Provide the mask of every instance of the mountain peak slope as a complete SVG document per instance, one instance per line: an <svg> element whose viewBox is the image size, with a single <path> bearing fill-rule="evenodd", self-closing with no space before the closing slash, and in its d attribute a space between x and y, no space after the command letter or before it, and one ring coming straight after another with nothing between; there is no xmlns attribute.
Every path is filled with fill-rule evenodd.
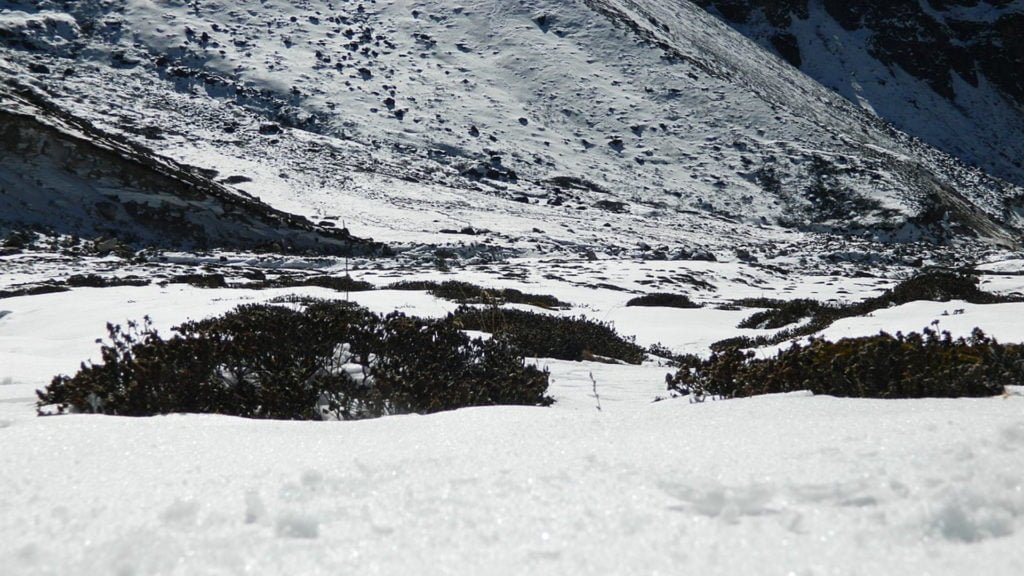
<svg viewBox="0 0 1024 576"><path fill-rule="evenodd" d="M494 239L528 251L524 238L538 221L559 222L568 230L551 244L613 248L645 240L732 244L738 235L755 244L765 225L887 243L922 240L944 243L975 235L1002 245L1015 245L1020 237L1019 188L970 168L902 134L784 64L689 2L632 0L487 0L467 6L448 0L353 2L189 2L166 0L111 0L104 2L5 3L8 34L1 73L27 78L57 106L174 159L249 180L238 187L280 209L315 219L332 218L382 239L425 241L447 227L477 226L494 232ZM13 23L34 19L65 24L16 27ZM733 232L709 233L709 225Z"/></svg>
<svg viewBox="0 0 1024 576"><path fill-rule="evenodd" d="M1020 72L1024 65L1024 4L1001 0L931 0L927 2L879 0L696 0L697 4L720 16L738 30L839 94L922 140L996 176L1021 185L1024 180L1024 79Z"/></svg>

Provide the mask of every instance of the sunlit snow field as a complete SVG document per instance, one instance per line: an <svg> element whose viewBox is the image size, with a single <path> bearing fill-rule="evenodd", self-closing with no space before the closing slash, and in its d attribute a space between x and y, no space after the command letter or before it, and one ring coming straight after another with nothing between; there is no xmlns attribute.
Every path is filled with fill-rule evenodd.
<svg viewBox="0 0 1024 576"><path fill-rule="evenodd" d="M705 354L722 338L772 333L735 327L757 309L718 309L742 297L854 302L877 295L920 266L985 262L995 244L1015 247L1021 226L1003 200L1023 193L899 133L775 58L691 3L678 0L390 0L41 2L0 0L0 105L14 83L103 131L204 172L242 196L395 247L400 257L366 262L312 256L158 250L131 260L87 250L44 253L39 248L0 257L0 290L55 286L75 275L140 276L154 283L0 299L0 576L449 574L1024 575L1024 388L987 399L878 401L793 394L699 403L667 396L665 362L654 357L639 366L529 358L550 371L551 408L491 407L354 422L277 422L204 415L128 418L91 415L36 417L35 390L97 356L105 324L149 317L165 336L175 325L288 294L350 299L374 311L439 317L458 306L425 293L382 289L348 295L324 289L201 289L166 281L183 272L348 274L382 288L398 280L458 280L555 296L573 307L558 313L608 322L643 346L660 344L675 353ZM837 322L819 335L834 338L936 327L961 337L977 326L1003 342L1024 342L1024 305L917 302ZM38 190L63 183L30 154L0 171L0 200L58 230L82 208L74 202L38 202ZM976 240L943 223L932 228L914 226L938 186L953 189L982 221ZM1005 294L1024 291L1021 259L989 263L982 288ZM817 178L871 209L818 211L804 194ZM629 298L650 292L686 293L702 309L626 308ZM983 156L987 127L950 131Z"/></svg>
<svg viewBox="0 0 1024 576"><path fill-rule="evenodd" d="M551 371L551 408L493 407L356 422L273 422L204 415L128 418L86 415L35 417L32 392L58 372L73 372L80 361L96 355L104 323L151 315L160 329L297 290L205 290L178 285L92 289L0 301L0 440L0 572L6 574L716 574L1024 574L1024 397L1017 392L991 399L881 401L790 395L698 403L665 397L664 375L671 370L653 359L640 367L536 359ZM627 293L552 285L548 291L576 305L572 312L610 321L643 344L661 342L679 351L704 353L711 341L742 332L733 327L748 311L624 308ZM977 324L1004 341L1024 341L1023 304L980 306L951 303L916 303L837 323L825 333L831 337L920 329L939 319L939 327L964 335ZM350 295L372 309L437 317L455 306L422 292L378 291ZM336 298L344 295L322 289L301 289L299 293Z"/></svg>

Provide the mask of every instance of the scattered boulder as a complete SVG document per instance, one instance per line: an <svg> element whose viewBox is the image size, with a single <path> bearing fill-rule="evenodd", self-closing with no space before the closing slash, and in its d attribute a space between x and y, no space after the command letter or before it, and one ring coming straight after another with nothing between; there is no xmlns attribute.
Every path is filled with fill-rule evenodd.
<svg viewBox="0 0 1024 576"><path fill-rule="evenodd" d="M259 133L263 135L277 135L282 133L282 129L278 124L274 123L264 123L259 128Z"/></svg>

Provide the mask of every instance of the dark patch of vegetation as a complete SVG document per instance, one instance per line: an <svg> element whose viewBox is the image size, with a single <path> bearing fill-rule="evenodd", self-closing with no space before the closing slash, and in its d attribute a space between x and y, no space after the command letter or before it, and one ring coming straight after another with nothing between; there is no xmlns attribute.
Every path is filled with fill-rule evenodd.
<svg viewBox="0 0 1024 576"><path fill-rule="evenodd" d="M341 292L357 292L374 290L375 286L371 283L354 279L350 275L340 276L285 276L266 282L261 286L266 288L312 286L326 288Z"/></svg>
<svg viewBox="0 0 1024 576"><path fill-rule="evenodd" d="M948 332L940 333L926 328L922 333L871 336L837 341L813 340L806 346L795 344L770 359L756 359L752 352L731 348L714 353L707 360L692 356L681 357L679 370L668 382L669 389L677 393L694 395L698 400L708 397L728 398L806 390L819 394L850 397L886 398L971 397L991 396L1003 393L1006 385L1019 383L1024 377L1024 345L1001 345L976 328L970 338L953 339Z"/></svg>
<svg viewBox="0 0 1024 576"><path fill-rule="evenodd" d="M426 291L437 297L463 304L482 304L491 305L514 304L530 305L547 309L557 309L568 308L569 305L550 295L542 295L522 292L516 289L500 289L484 288L467 282L455 281L436 282L432 281L403 281L392 284L387 288L394 290Z"/></svg>
<svg viewBox="0 0 1024 576"><path fill-rule="evenodd" d="M686 355L682 355L673 351L666 346L659 342L648 347L646 352L651 355L666 360L669 366L678 366L680 358L688 357Z"/></svg>
<svg viewBox="0 0 1024 576"><path fill-rule="evenodd" d="M178 334L165 340L147 323L129 323L127 329L108 324L109 339L101 348L102 362L83 366L74 376L57 376L45 390L38 392L40 413L74 411L136 416L184 412L225 414L245 417L286 419L363 418L406 412L434 412L468 406L500 404L547 405L548 373L525 364L522 353L506 339L470 339L451 322L412 318L396 313L383 317L348 303L307 300L300 306L244 305L222 316L176 327Z"/></svg>
<svg viewBox="0 0 1024 576"><path fill-rule="evenodd" d="M662 307L685 308L689 309L702 307L699 304L695 303L686 296L681 294L661 293L652 293L630 299L626 304L627 308L636 306L645 307Z"/></svg>
<svg viewBox="0 0 1024 576"><path fill-rule="evenodd" d="M524 353L530 356L572 360L591 360L603 357L634 364L642 363L645 350L630 339L624 339L610 325L580 317L563 317L494 307L482 308L462 306L449 317L449 321L461 329L488 332L499 338L508 340Z"/></svg>
<svg viewBox="0 0 1024 576"><path fill-rule="evenodd" d="M175 284L188 284L194 287L201 288L224 288L228 286L225 276L222 274L195 274L187 274L175 275L168 282Z"/></svg>
<svg viewBox="0 0 1024 576"><path fill-rule="evenodd" d="M35 285L18 287L5 290L0 290L0 299L24 296L30 296L70 291L67 287L54 284L39 284Z"/></svg>
<svg viewBox="0 0 1024 576"><path fill-rule="evenodd" d="M747 299L738 301L737 304L747 307L764 307L769 309L754 314L739 323L738 328L753 329L778 329L822 313L829 309L827 305L811 299L799 299L787 301L766 299Z"/></svg>
<svg viewBox="0 0 1024 576"><path fill-rule="evenodd" d="M136 277L126 277L122 278L114 277L105 277L95 274L84 274L82 275L74 275L66 279L66 285L72 287L96 287L101 288L123 286L146 286L151 283L148 279Z"/></svg>
<svg viewBox="0 0 1024 576"><path fill-rule="evenodd" d="M18 230L10 232L3 240L2 247L20 250L29 247L32 243L34 239L34 235L26 231Z"/></svg>
<svg viewBox="0 0 1024 576"><path fill-rule="evenodd" d="M826 328L836 321L845 318L866 315L878 310L920 300L939 301L962 300L975 304L985 304L1023 301L1018 297L1007 297L989 293L978 288L979 280L976 275L963 271L929 270L903 281L879 296L850 304L830 304L807 299L787 301L767 299L752 299L740 300L735 303L744 306L769 308L745 319L739 324L738 328L777 329L808 319L804 324L778 332L770 336L749 337L741 336L720 341L712 344L712 350L721 351L731 348L747 348L778 344L791 339L810 335Z"/></svg>

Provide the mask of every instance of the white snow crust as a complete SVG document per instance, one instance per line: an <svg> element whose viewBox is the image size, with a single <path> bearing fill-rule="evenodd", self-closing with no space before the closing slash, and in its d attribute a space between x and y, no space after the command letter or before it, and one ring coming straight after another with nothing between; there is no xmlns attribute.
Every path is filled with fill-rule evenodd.
<svg viewBox="0 0 1024 576"><path fill-rule="evenodd" d="M666 397L664 360L652 356L641 366L528 359L550 370L550 408L491 407L354 422L253 421L212 415L173 415L138 419L91 415L36 417L34 391L97 356L104 325L149 317L164 335L180 322L287 295L350 299L376 312L441 317L458 305L422 292L384 289L346 294L321 288L248 289L241 277L349 273L380 288L400 280L458 280L555 296L572 307L550 312L607 321L642 345L702 355L721 338L772 333L734 327L756 309L720 309L737 298L806 298L845 303L877 295L922 265L979 263L985 289L1003 294L1024 293L1024 259L958 236L948 217L929 230L908 223L933 193L954 191L979 222L979 236L1011 248L1019 239L1020 217L1003 201L1022 192L908 138L779 61L689 2L678 0L259 0L0 0L0 104L24 113L34 108L6 94L14 84L111 134L214 174L213 178L285 211L393 244L399 257L375 260L217 251L194 253L148 250L131 259L54 247L0 255L0 291L18 291L86 274L151 279L152 284L0 298L0 575L675 574L790 575L1024 574L1024 387L989 399L876 401L793 394L704 403ZM977 326L1004 342L1024 342L1024 305L917 302L838 322L818 335L833 338L936 327L964 336ZM806 187L822 162L837 188L869 206L816 220ZM626 308L628 299L650 291L687 294L700 309ZM184 273L226 273L230 288L202 289L167 281ZM465 176L480 165L516 171L516 181ZM952 235L944 245L911 244L937 229ZM0 184L28 181L0 162Z"/></svg>
<svg viewBox="0 0 1024 576"><path fill-rule="evenodd" d="M94 289L0 300L0 407L0 565L5 575L66 574L715 574L1017 574L1024 570L1024 418L1024 395L983 399L882 401L816 397L801 393L702 403L679 398L663 400L665 367L655 360L636 366L534 359L551 371L552 408L492 407L355 422L274 422L205 415L128 418L87 415L36 418L31 393L55 373L74 371L78 362L94 355L104 322L150 315L162 331L187 318L199 318L288 292L153 286ZM573 312L609 319L643 343L659 341L698 354L749 311L622 308L627 293L550 283L551 291L574 304ZM957 332L979 325L1005 341L1024 341L1019 317L1024 305L977 306L951 303L915 303L840 322L825 332L830 337L922 328L934 319ZM436 316L454 305L420 292L378 291L350 295L373 310ZM849 281L850 298L861 298L878 287ZM289 292L339 299L340 293L310 287Z"/></svg>

